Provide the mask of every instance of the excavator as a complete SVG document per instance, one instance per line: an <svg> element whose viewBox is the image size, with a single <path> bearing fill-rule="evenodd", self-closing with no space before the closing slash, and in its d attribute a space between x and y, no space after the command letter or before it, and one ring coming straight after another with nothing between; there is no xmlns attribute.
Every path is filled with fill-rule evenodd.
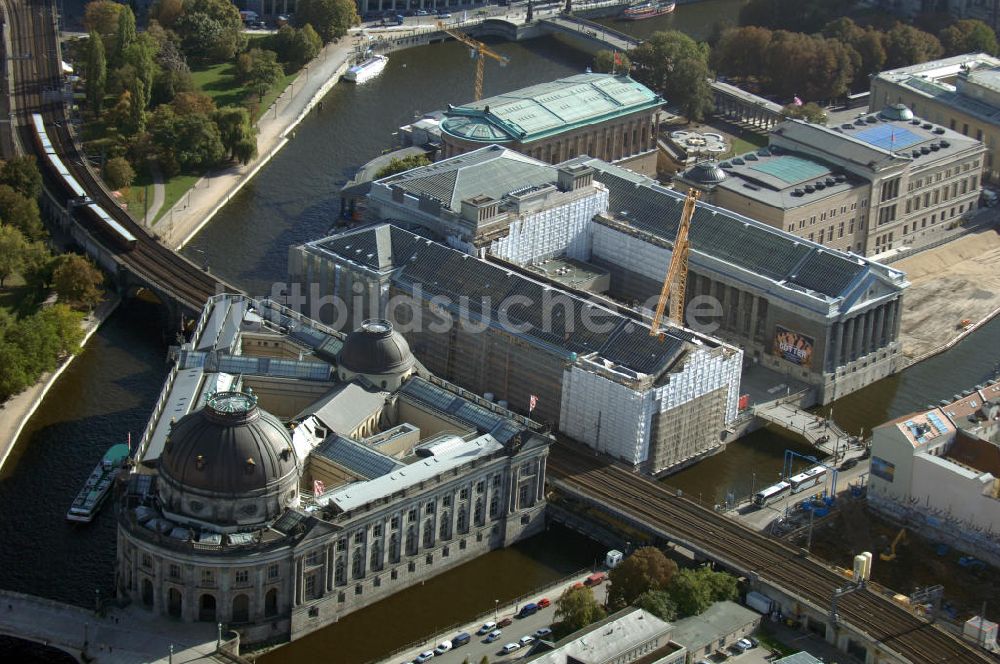
<svg viewBox="0 0 1000 664"><path fill-rule="evenodd" d="M895 560L896 556L897 556L896 549L899 544L906 544L908 540L907 541L906 529L902 528L895 537L888 551L883 551L880 555L880 559L887 562Z"/></svg>

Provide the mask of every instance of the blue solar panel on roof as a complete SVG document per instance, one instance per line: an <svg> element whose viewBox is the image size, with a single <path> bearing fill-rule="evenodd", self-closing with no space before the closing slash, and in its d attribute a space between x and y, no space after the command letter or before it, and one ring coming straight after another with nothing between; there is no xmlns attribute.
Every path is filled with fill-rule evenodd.
<svg viewBox="0 0 1000 664"><path fill-rule="evenodd" d="M905 149L925 139L904 127L898 127L891 124L880 124L856 133L857 138L878 148L888 150Z"/></svg>

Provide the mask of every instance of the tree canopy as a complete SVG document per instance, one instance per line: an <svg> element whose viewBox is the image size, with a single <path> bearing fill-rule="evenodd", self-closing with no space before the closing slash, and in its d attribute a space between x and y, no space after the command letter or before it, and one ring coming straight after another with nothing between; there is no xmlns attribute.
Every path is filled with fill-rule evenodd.
<svg viewBox="0 0 1000 664"><path fill-rule="evenodd" d="M579 586L566 589L556 603L555 617L560 623L554 626L554 631L557 639L567 635L605 617L606 613L596 600L590 587Z"/></svg>
<svg viewBox="0 0 1000 664"><path fill-rule="evenodd" d="M93 263L89 258L78 254L68 253L57 257L52 279L53 285L60 300L77 309L88 309L97 305L102 299L101 286L104 280L104 275Z"/></svg>
<svg viewBox="0 0 1000 664"><path fill-rule="evenodd" d="M230 60L245 46L246 40L238 8L229 0L184 0L181 13L172 23L172 28L179 35L184 51L191 57L218 62Z"/></svg>
<svg viewBox="0 0 1000 664"><path fill-rule="evenodd" d="M632 604L643 594L652 590L657 591L664 590L669 584L671 579L678 569L676 563L668 558L656 547L642 547L637 550L609 572L610 589L608 593L608 605L616 609Z"/></svg>
<svg viewBox="0 0 1000 664"><path fill-rule="evenodd" d="M303 27L309 23L325 44L346 35L349 28L360 23L360 18L354 0L299 0L295 16L296 26Z"/></svg>
<svg viewBox="0 0 1000 664"><path fill-rule="evenodd" d="M677 105L689 119L699 121L711 106L711 94L708 65L709 47L704 43L699 44L681 31L662 31L655 33L632 52L632 61L635 66L633 74L643 83L662 94L668 102Z"/></svg>
<svg viewBox="0 0 1000 664"><path fill-rule="evenodd" d="M640 595L633 604L637 607L646 611L665 621L672 621L676 619L677 615L677 608L676 604L668 592L661 590L650 590Z"/></svg>
<svg viewBox="0 0 1000 664"><path fill-rule="evenodd" d="M392 158L388 164L377 171L374 176L374 179L379 179L415 168L422 166L428 165L432 162L424 154L417 154L401 158L396 157Z"/></svg>
<svg viewBox="0 0 1000 664"><path fill-rule="evenodd" d="M685 616L697 615L703 612L715 601L732 600L738 598L738 588L736 578L726 573L713 571L710 567L704 566L696 569L682 569L672 578L668 591L676 605L680 615Z"/></svg>
<svg viewBox="0 0 1000 664"><path fill-rule="evenodd" d="M909 25L897 23L885 34L884 43L886 54L885 66L890 69L922 63L939 57L944 52L941 43L935 36Z"/></svg>
<svg viewBox="0 0 1000 664"><path fill-rule="evenodd" d="M939 32L938 36L946 57L965 53L982 52L995 56L998 51L998 44L995 32L985 23L979 20L969 19L957 21Z"/></svg>
<svg viewBox="0 0 1000 664"><path fill-rule="evenodd" d="M30 199L37 199L42 193L42 179L33 155L14 156L0 165L0 184L6 184L23 196Z"/></svg>
<svg viewBox="0 0 1000 664"><path fill-rule="evenodd" d="M608 73L629 74L633 63L627 54L620 52L603 49L598 51L595 55L593 67L593 71L601 73Z"/></svg>

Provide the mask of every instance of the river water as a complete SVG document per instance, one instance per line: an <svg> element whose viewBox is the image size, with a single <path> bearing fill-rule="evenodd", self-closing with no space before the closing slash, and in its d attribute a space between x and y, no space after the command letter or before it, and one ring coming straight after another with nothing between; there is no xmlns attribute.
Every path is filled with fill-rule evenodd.
<svg viewBox="0 0 1000 664"><path fill-rule="evenodd" d="M108 445L141 432L167 370L158 315L143 303L129 303L108 321L45 399L0 476L0 587L90 606L97 590L111 590L114 558L114 521L108 509L88 528L69 527L62 517L78 488ZM395 143L391 133L418 114L471 99L473 65L464 46L446 43L395 53L382 76L361 87L338 85L300 126L294 138L187 248L197 262L206 258L214 271L254 293L266 293L286 276L287 246L320 237L333 225L339 211L338 189L359 166ZM268 662L314 660L338 651L338 661L362 661L401 646L423 634L489 608L492 599L508 600L594 561L596 547L561 531L553 531L508 550L493 552L411 590L399 594L278 651ZM1000 319L985 326L954 349L833 404L837 422L853 432L946 397L983 380L1000 358ZM729 446L728 450L666 480L707 502L720 502L729 491L745 496L754 475L759 486L780 471L784 450L808 451L802 442L765 429ZM585 70L590 58L548 38L518 44L492 43L493 48L512 59L507 68L486 64L486 96ZM734 19L742 0L710 0L679 6L675 14L645 22L607 24L642 37L660 29L680 29L698 38L706 36L717 19Z"/></svg>

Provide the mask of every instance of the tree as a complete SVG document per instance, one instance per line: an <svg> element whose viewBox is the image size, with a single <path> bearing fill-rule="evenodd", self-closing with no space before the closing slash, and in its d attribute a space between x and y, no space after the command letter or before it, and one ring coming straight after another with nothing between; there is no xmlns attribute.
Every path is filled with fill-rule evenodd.
<svg viewBox="0 0 1000 664"><path fill-rule="evenodd" d="M680 570L673 578L668 589L669 594L675 603L681 616L697 615L703 612L715 601L732 600L738 596L737 578L723 572L716 572L706 565L697 569L688 569Z"/></svg>
<svg viewBox="0 0 1000 664"><path fill-rule="evenodd" d="M637 550L609 573L610 589L608 593L608 604L617 609L633 603L639 596L648 591L665 589L678 568L676 564L655 547L643 547Z"/></svg>
<svg viewBox="0 0 1000 664"><path fill-rule="evenodd" d="M45 237L45 230L42 223L37 202L22 195L6 184L0 184L0 220L17 228L29 240L36 240Z"/></svg>
<svg viewBox="0 0 1000 664"><path fill-rule="evenodd" d="M160 25L166 28L170 28L181 15L184 11L183 0L158 0L150 6L149 13L150 18L154 20Z"/></svg>
<svg viewBox="0 0 1000 664"><path fill-rule="evenodd" d="M225 158L226 154L217 125L205 113L193 113L183 114L175 113L171 106L163 105L155 109L149 120L149 130L154 144L158 149L161 163L168 172L177 170L198 171L215 166Z"/></svg>
<svg viewBox="0 0 1000 664"><path fill-rule="evenodd" d="M357 25L360 21L354 0L299 0L295 16L296 24L300 27L310 24L325 44L345 35L350 27Z"/></svg>
<svg viewBox="0 0 1000 664"><path fill-rule="evenodd" d="M979 20L966 19L957 21L939 32L938 36L944 50L944 55L949 56L967 53L983 52L996 56L998 49L998 44L995 32L985 23Z"/></svg>
<svg viewBox="0 0 1000 664"><path fill-rule="evenodd" d="M83 315L64 304L58 303L52 306L44 308L32 317L36 326L46 335L51 335L55 338L58 355L74 354L78 352L83 338L83 331L81 327Z"/></svg>
<svg viewBox="0 0 1000 664"><path fill-rule="evenodd" d="M935 36L908 25L897 23L884 35L884 47L887 55L885 65L890 69L922 63L939 57L943 51L941 44Z"/></svg>
<svg viewBox="0 0 1000 664"><path fill-rule="evenodd" d="M261 51L259 57L255 58L248 76L247 84L251 91L258 95L258 101L262 102L264 97L271 88L284 77L283 67L277 62L276 55L273 51Z"/></svg>
<svg viewBox="0 0 1000 664"><path fill-rule="evenodd" d="M817 104L812 101L803 105L789 104L782 109L782 115L787 118L793 118L816 124L825 124L827 119L827 115L823 109Z"/></svg>
<svg viewBox="0 0 1000 664"><path fill-rule="evenodd" d="M676 619L677 615L677 607L673 600L668 592L661 590L650 590L639 596L634 603L635 606L648 612L665 621L672 621Z"/></svg>
<svg viewBox="0 0 1000 664"><path fill-rule="evenodd" d="M605 611L597 602L590 587L571 587L564 591L556 603L555 618L561 622L556 627L557 638L567 635L605 617Z"/></svg>
<svg viewBox="0 0 1000 664"><path fill-rule="evenodd" d="M237 159L242 165L248 163L256 154L256 128L251 119L249 111L245 107L228 106L217 110L212 117L219 129L222 143L229 154L230 159Z"/></svg>
<svg viewBox="0 0 1000 664"><path fill-rule="evenodd" d="M748 26L728 30L722 34L711 54L712 65L717 71L731 77L746 78L763 76L765 72L765 59L772 37L772 30L754 26Z"/></svg>
<svg viewBox="0 0 1000 664"><path fill-rule="evenodd" d="M307 22L302 28L295 33L290 47L287 59L296 69L304 65L316 57L322 48L323 44L322 40L314 28Z"/></svg>
<svg viewBox="0 0 1000 664"><path fill-rule="evenodd" d="M710 49L706 43L698 44L687 35L678 31L661 31L654 34L632 52L632 60L635 66L635 75L648 86L658 91L671 103L678 105L689 118L699 120L711 103L711 92L708 80L709 74L707 64Z"/></svg>
<svg viewBox="0 0 1000 664"><path fill-rule="evenodd" d="M420 154L415 154L409 156L400 158L396 157L392 158L388 164L377 171L374 177L376 180L419 167L428 165L432 163L426 155Z"/></svg>
<svg viewBox="0 0 1000 664"><path fill-rule="evenodd" d="M90 309L102 300L101 286L104 280L104 275L89 259L78 254L69 253L61 255L57 260L53 275L53 286L60 300L78 309Z"/></svg>
<svg viewBox="0 0 1000 664"><path fill-rule="evenodd" d="M118 22L116 36L116 48L114 61L118 64L124 63L126 50L136 42L137 36L135 16L132 11L128 6L123 6L118 15Z"/></svg>
<svg viewBox="0 0 1000 664"><path fill-rule="evenodd" d="M104 169L104 178L109 187L116 190L129 187L135 179L135 172L128 160L123 157L114 157L106 162Z"/></svg>
<svg viewBox="0 0 1000 664"><path fill-rule="evenodd" d="M0 224L0 290L4 287L5 280L10 276L21 271L24 265L24 255L28 245L27 241L22 233L16 228L7 224Z"/></svg>
<svg viewBox="0 0 1000 664"><path fill-rule="evenodd" d="M46 287L51 279L53 264L52 255L44 241L35 241L27 244L23 254L23 265L20 271L27 284L36 288Z"/></svg>
<svg viewBox="0 0 1000 664"><path fill-rule="evenodd" d="M42 179L33 155L25 155L23 156L16 156L3 163L0 169L0 184L7 184L18 193L30 199L36 199L41 195L42 187Z"/></svg>
<svg viewBox="0 0 1000 664"><path fill-rule="evenodd" d="M181 39L182 48L189 56L207 61L220 62L231 60L246 45L246 37L243 31L243 24L236 6L229 0L184 0L182 13L173 23L173 29Z"/></svg>
<svg viewBox="0 0 1000 664"><path fill-rule="evenodd" d="M95 32L103 38L108 40L115 37L119 25L119 14L125 9L125 5L120 4L111 0L94 0L86 5L84 13L84 25L88 32Z"/></svg>
<svg viewBox="0 0 1000 664"><path fill-rule="evenodd" d="M593 71L603 73L611 73L628 74L632 66L631 59L624 53L602 49L595 54Z"/></svg>
<svg viewBox="0 0 1000 664"><path fill-rule="evenodd" d="M740 9L739 20L740 25L751 25L809 33L815 32L832 19L845 14L856 4L858 0L842 0L838 2L829 2L829 0L751 0Z"/></svg>
<svg viewBox="0 0 1000 664"><path fill-rule="evenodd" d="M87 65L86 70L86 92L88 103L95 114L101 114L107 79L107 63L105 55L104 43L96 31L91 31L89 36Z"/></svg>
<svg viewBox="0 0 1000 664"><path fill-rule="evenodd" d="M867 85L868 77L882 70L887 57L881 32L869 27L865 31L858 41L852 45L861 57L861 63L858 69L859 78Z"/></svg>

